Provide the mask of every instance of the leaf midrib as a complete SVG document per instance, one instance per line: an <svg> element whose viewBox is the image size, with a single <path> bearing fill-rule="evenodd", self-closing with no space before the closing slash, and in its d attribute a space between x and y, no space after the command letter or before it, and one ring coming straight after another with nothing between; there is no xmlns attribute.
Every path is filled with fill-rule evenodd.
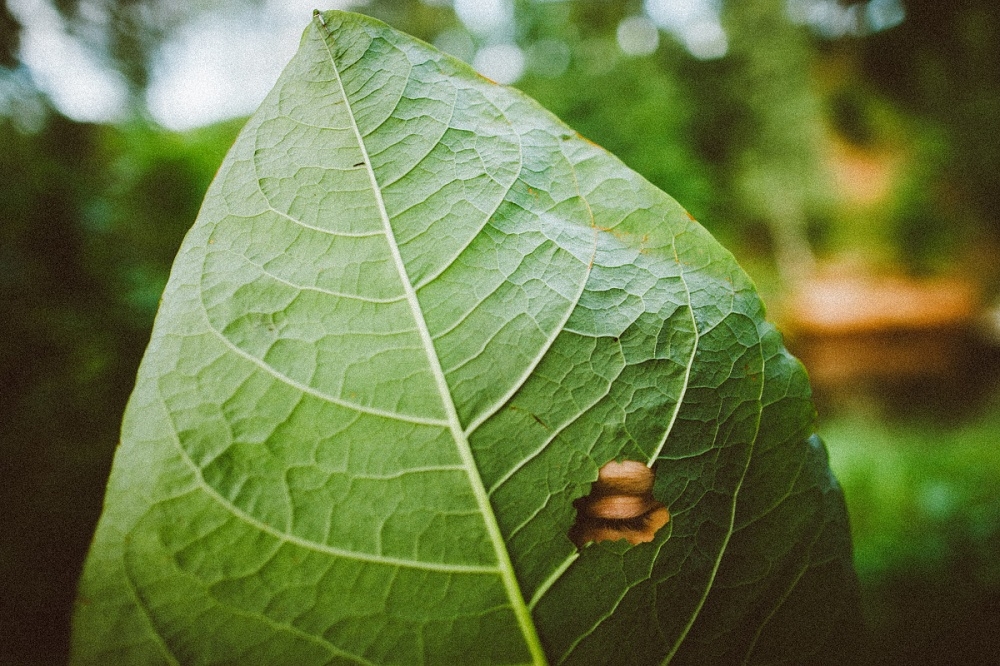
<svg viewBox="0 0 1000 666"><path fill-rule="evenodd" d="M483 517L497 560L504 587L534 664L543 665L548 664L538 635L515 574L509 554L478 469L467 437L464 431L413 285L408 276L375 173L340 75L330 42L333 38L321 14L317 11L314 22L330 57L330 63L343 97L346 111L350 120L369 178L392 258L399 275L447 417L448 425L464 466L479 509Z"/></svg>

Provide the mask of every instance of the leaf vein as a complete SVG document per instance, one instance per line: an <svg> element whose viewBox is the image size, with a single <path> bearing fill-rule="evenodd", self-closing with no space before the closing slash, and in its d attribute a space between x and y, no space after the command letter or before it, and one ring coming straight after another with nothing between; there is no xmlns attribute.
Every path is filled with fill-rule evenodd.
<svg viewBox="0 0 1000 666"><path fill-rule="evenodd" d="M686 366L684 378L680 394L661 441L650 457L647 466L651 468L663 450L676 422L690 382L691 375L701 338L698 328L691 299L691 294L689 286L684 276L683 267L680 271L680 280L684 286L688 308L691 315L692 326L694 338L690 357ZM681 265L675 247L675 258L679 266Z"/></svg>
<svg viewBox="0 0 1000 666"><path fill-rule="evenodd" d="M756 430L750 444L742 474L733 491L729 520L729 524L726 529L726 535L720 548L701 598L694 609L687 624L677 637L675 643L662 662L667 665L674 657L696 621L714 585L718 572L734 531L737 507L741 490L752 460L756 442L758 438L762 409L758 409L756 416ZM757 403L761 403L764 382L760 380L758 390ZM762 342L758 334L757 347L762 348ZM764 360L762 355L760 371L764 371Z"/></svg>
<svg viewBox="0 0 1000 666"><path fill-rule="evenodd" d="M385 235L382 230L359 232L345 232L337 231L309 224L290 215L276 208L270 198L263 190L255 157L252 161L254 172L254 179L257 189L267 204L266 209L270 211L300 227L335 237L356 238L365 238ZM235 217L243 217L234 215L230 210L230 214Z"/></svg>
<svg viewBox="0 0 1000 666"><path fill-rule="evenodd" d="M810 569L810 565L807 561L795 575L786 589L779 598L772 609L767 615L759 624L753 636L749 642L743 664L749 663L760 637L771 621L787 600L792 594L804 575ZM822 530L817 530L809 548L810 556L813 548L818 540Z"/></svg>
<svg viewBox="0 0 1000 666"><path fill-rule="evenodd" d="M392 412L351 402L323 392L293 379L282 373L261 359L245 351L230 340L211 324L203 300L199 299L202 313L205 318L206 328L228 348L235 353L251 362L278 380L302 392L324 401L355 411L388 419L421 425L427 425L443 427L449 425L446 420L422 417Z"/></svg>
<svg viewBox="0 0 1000 666"><path fill-rule="evenodd" d="M611 617L628 594L637 586L643 582L648 581L649 576L632 584L624 587L620 595L611 608L604 614L596 620L594 624L590 628L575 639L560 658L558 663L564 663L581 642L589 636L606 620ZM650 560L656 562L658 560L660 551L666 539L656 546L656 553ZM596 544L590 547L601 547Z"/></svg>
<svg viewBox="0 0 1000 666"><path fill-rule="evenodd" d="M554 430L550 436L545 439L539 447L527 455L491 486L489 493L491 494L497 490L527 464L533 459L542 453L548 445L558 437L562 432L575 423L591 409L609 396L614 380L610 380L605 390L594 398L591 403L585 406L569 419Z"/></svg>
<svg viewBox="0 0 1000 666"><path fill-rule="evenodd" d="M583 195L580 189L575 167L568 158L566 159L571 165L577 192L586 207L590 217L590 225L593 229L594 242L590 260L585 273L580 281L580 288L573 300L566 309L561 321L553 329L553 333L541 348L532 362L528 364L521 376L513 384L510 390L496 401L493 406L484 409L480 415L470 423L466 430L467 434L472 432L504 406L520 389L535 370L561 333L578 305L592 274L594 261L596 257L598 244L598 230L595 223L593 211L588 200Z"/></svg>
<svg viewBox="0 0 1000 666"><path fill-rule="evenodd" d="M262 274L276 281L299 291L306 291L323 294L333 297L373 304L390 304L404 301L406 297L402 295L392 298L372 298L344 292L339 292L317 286L298 284L278 276L260 264L252 260L242 253L227 249L223 252L231 254L248 264L260 270Z"/></svg>
<svg viewBox="0 0 1000 666"><path fill-rule="evenodd" d="M418 283L414 285L414 290L418 291L439 277L465 252L488 225L509 195L513 187L519 180L524 165L523 144L521 135L516 130L505 113L497 107L497 109L517 136L518 142L518 160L517 173L508 185L492 210L485 213L483 222L474 234L469 234L468 240L447 260L442 262L438 270L426 276ZM484 172L499 185L503 185L490 175L484 166ZM454 113L454 105L451 112Z"/></svg>
<svg viewBox="0 0 1000 666"><path fill-rule="evenodd" d="M392 480L401 478L408 475L413 474L442 471L465 471L464 465L439 465L437 466L427 466L412 468L401 470L392 474L380 475L370 475L366 474L358 475L349 475L352 480Z"/></svg>
<svg viewBox="0 0 1000 666"><path fill-rule="evenodd" d="M414 288L408 277L377 180L368 157L364 140L352 112L329 41L324 39L330 58L330 62L341 88L362 155L365 161L394 262L402 282L445 408L449 418L449 425L461 458L465 464L470 483L483 516L497 559L499 569L511 606L528 649L535 663L543 665L547 662L530 613L526 605L492 507L486 493L467 439L462 429L455 406L438 358Z"/></svg>
<svg viewBox="0 0 1000 666"><path fill-rule="evenodd" d="M499 574L498 568L493 566L453 564L431 562L401 558L344 549L303 538L279 529L245 512L234 504L206 481L201 470L195 463L181 443L176 429L171 427L171 439L186 464L190 469L199 488L211 499L232 516L249 526L273 537L284 543L288 543L308 550L336 557L390 566L459 574Z"/></svg>
<svg viewBox="0 0 1000 666"><path fill-rule="evenodd" d="M135 582L123 562L124 578L129 594L135 602L157 646L161 653L171 666L180 666L181 662L172 652L162 636L158 632L153 621L151 613L142 599L138 592Z"/></svg>

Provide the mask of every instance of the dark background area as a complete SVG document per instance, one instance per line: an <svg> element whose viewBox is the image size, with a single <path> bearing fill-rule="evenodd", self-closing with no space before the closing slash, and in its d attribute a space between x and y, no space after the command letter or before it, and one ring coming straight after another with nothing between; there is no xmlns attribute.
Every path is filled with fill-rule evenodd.
<svg viewBox="0 0 1000 666"><path fill-rule="evenodd" d="M368 2L356 8L468 59L499 43L519 47L525 66L514 84L679 200L731 250L754 278L793 351L802 357L814 381L820 426L848 499L869 637L844 636L865 643L873 663L1000 664L1000 319L1000 5L993 2L766 0L759 2L497 1L511 12L491 33L465 23L448 2ZM162 0L54 0L65 29L127 83L126 111L112 122L81 122L66 115L41 89L22 57L26 2L0 2L0 466L0 664L64 663L76 583L100 509L122 415L176 248L195 218L205 190L242 124L239 118L184 131L165 130L152 117L143 97L164 44L204 12L259 8L264 0L215 0L180 9ZM722 8L714 15L726 38L724 54L706 53L688 33L661 28L650 51L648 28L664 6L676 15L695 5Z"/></svg>

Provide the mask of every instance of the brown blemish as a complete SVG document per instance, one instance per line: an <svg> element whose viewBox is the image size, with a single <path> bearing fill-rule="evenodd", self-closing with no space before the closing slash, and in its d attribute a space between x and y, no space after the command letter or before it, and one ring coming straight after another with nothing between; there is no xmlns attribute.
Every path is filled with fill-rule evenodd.
<svg viewBox="0 0 1000 666"><path fill-rule="evenodd" d="M622 462L610 461L600 469L598 478L591 488L590 494L573 502L577 512L577 520L569 532L569 538L579 547L591 542L626 540L633 545L652 541L656 532L668 523L670 517L668 509L652 497L652 490L655 477L653 470L641 462L627 460Z"/></svg>
<svg viewBox="0 0 1000 666"><path fill-rule="evenodd" d="M575 133L576 138L580 139L592 146L603 149L603 147L578 132Z"/></svg>
<svg viewBox="0 0 1000 666"><path fill-rule="evenodd" d="M614 237L626 245L631 243L636 238L635 234L625 231L620 230L614 227L606 227L595 224L591 226L599 232L607 233Z"/></svg>
<svg viewBox="0 0 1000 666"><path fill-rule="evenodd" d="M548 431L551 431L551 429L537 414L531 413L532 418L544 428Z"/></svg>
<svg viewBox="0 0 1000 666"><path fill-rule="evenodd" d="M516 405L513 404L509 406L509 409L520 412L524 412L528 414L541 426L546 430L551 432L551 428L540 416L533 412L524 409Z"/></svg>

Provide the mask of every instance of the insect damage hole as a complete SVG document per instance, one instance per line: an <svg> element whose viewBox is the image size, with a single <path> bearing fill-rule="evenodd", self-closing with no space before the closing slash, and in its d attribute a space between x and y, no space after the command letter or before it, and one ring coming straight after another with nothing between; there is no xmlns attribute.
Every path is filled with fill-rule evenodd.
<svg viewBox="0 0 1000 666"><path fill-rule="evenodd" d="M612 460L600 468L598 480L592 485L590 494L574 501L574 506L577 510L577 520L569 532L569 537L578 548L590 542L626 540L633 545L652 541L656 532L668 523L670 517L668 509L653 498L652 491L655 475L653 470L642 462L627 460L620 462Z"/></svg>

